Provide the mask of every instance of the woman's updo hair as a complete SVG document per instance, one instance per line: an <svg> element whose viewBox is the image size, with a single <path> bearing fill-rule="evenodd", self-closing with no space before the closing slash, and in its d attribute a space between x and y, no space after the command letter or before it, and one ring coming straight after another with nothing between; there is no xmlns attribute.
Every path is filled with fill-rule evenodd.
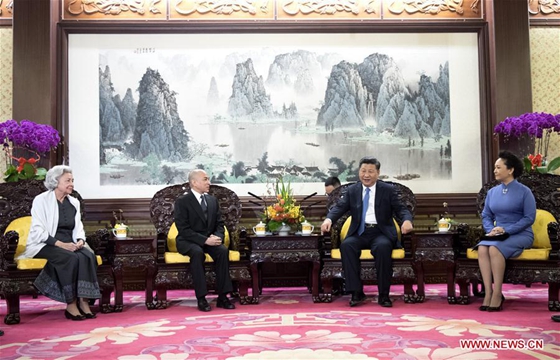
<svg viewBox="0 0 560 360"><path fill-rule="evenodd" d="M512 153L508 151L501 151L498 155L499 158L502 159L507 169L512 169L513 167L513 177L516 178L520 176L523 172L524 166L523 167L523 162L516 156Z"/></svg>
<svg viewBox="0 0 560 360"><path fill-rule="evenodd" d="M58 165L53 167L47 172L46 177L44 183L45 187L49 190L53 190L57 188L60 177L64 174L68 173L72 173L72 169L68 166L64 165Z"/></svg>

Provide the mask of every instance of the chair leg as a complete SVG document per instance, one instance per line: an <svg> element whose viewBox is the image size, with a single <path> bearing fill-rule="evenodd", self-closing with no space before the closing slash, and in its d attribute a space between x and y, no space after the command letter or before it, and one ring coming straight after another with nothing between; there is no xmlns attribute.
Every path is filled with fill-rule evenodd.
<svg viewBox="0 0 560 360"><path fill-rule="evenodd" d="M460 291L460 295L458 299L456 299L456 303L458 304L465 305L469 304L470 301L469 296L469 283L465 280L458 280L457 283L459 286Z"/></svg>
<svg viewBox="0 0 560 360"><path fill-rule="evenodd" d="M8 325L19 324L20 322L20 298L18 294L10 294L5 296L6 303L7 307L7 313L4 319L4 323Z"/></svg>
<svg viewBox="0 0 560 360"><path fill-rule="evenodd" d="M318 302L328 303L332 302L333 298L333 293L332 295L333 287L333 278L321 277L322 287L322 289L323 293L319 293L318 297L317 298Z"/></svg>
<svg viewBox="0 0 560 360"><path fill-rule="evenodd" d="M556 312L560 311L559 290L560 292L560 283L554 282L549 282L548 285L548 305L549 311L553 311Z"/></svg>
<svg viewBox="0 0 560 360"><path fill-rule="evenodd" d="M167 295L167 291L165 287L157 287L157 285L156 284L157 294L157 299L155 302L155 309L166 309L168 306Z"/></svg>

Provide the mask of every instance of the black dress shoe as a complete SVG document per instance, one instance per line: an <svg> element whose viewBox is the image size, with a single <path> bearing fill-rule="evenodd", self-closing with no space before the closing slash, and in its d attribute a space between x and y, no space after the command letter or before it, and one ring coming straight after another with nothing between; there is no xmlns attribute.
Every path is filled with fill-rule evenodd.
<svg viewBox="0 0 560 360"><path fill-rule="evenodd" d="M220 308L227 309L235 309L235 305L231 303L231 302L227 297L225 298L218 298L216 306Z"/></svg>
<svg viewBox="0 0 560 360"><path fill-rule="evenodd" d="M560 315L554 315L550 317L552 318L551 319L555 322L560 322Z"/></svg>
<svg viewBox="0 0 560 360"><path fill-rule="evenodd" d="M73 315L67 310L65 310L65 315L66 319L72 320L74 321L78 321L85 320L85 316L81 315Z"/></svg>
<svg viewBox="0 0 560 360"><path fill-rule="evenodd" d="M383 307L392 307L392 302L388 296L380 296L378 299L378 304L382 306Z"/></svg>
<svg viewBox="0 0 560 360"><path fill-rule="evenodd" d="M350 307L354 307L366 301L366 295L362 292L354 292L349 303Z"/></svg>
<svg viewBox="0 0 560 360"><path fill-rule="evenodd" d="M204 312L208 312L211 311L211 308L209 304L205 298L204 298L197 300L197 305L199 310Z"/></svg>
<svg viewBox="0 0 560 360"><path fill-rule="evenodd" d="M92 319L96 318L96 314L92 313L87 313L82 310L78 302L78 304L77 306L80 313L82 315L87 319Z"/></svg>

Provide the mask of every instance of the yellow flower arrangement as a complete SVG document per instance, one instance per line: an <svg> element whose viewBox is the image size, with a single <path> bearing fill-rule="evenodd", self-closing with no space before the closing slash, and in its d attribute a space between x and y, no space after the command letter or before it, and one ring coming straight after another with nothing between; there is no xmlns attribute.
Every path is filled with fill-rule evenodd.
<svg viewBox="0 0 560 360"><path fill-rule="evenodd" d="M279 178L276 182L275 188L276 200L274 204L265 207L265 211L263 214L263 220L266 222L268 230L272 232L276 231L284 225L298 225L305 220L305 218L296 200L293 196L289 181L287 185L283 182L283 178Z"/></svg>

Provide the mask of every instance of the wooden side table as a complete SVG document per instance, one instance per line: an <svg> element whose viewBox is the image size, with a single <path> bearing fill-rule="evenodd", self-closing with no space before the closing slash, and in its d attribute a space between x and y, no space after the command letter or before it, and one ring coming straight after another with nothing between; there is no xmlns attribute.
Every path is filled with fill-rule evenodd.
<svg viewBox="0 0 560 360"><path fill-rule="evenodd" d="M455 266L455 259L454 242L457 238L457 234L453 232L439 233L441 232L419 232L413 234L412 246L413 262L416 272L418 285L416 302L423 302L425 298L425 291L424 286L427 272L433 274L443 268L445 275L445 281L447 284L447 295L448 303L453 304L456 302L455 297L455 286L454 282Z"/></svg>
<svg viewBox="0 0 560 360"><path fill-rule="evenodd" d="M314 303L318 302L319 292L320 252L319 253L320 236L316 235L305 236L289 235L287 236L271 236L261 237L251 236L249 239L251 250L250 260L253 283L253 292L254 302L258 303L262 282L260 264L268 262L279 263L289 263L308 262L311 264L308 276L308 287L310 286Z"/></svg>
<svg viewBox="0 0 560 360"><path fill-rule="evenodd" d="M113 238L109 241L109 245L112 249L111 253L113 257L112 261L112 265L115 287L115 312L121 312L123 308L123 277L126 272L131 270L138 271L143 271L145 274L145 303L148 309L154 309L153 296L153 290L154 278L156 273L155 238L133 238L119 239Z"/></svg>

